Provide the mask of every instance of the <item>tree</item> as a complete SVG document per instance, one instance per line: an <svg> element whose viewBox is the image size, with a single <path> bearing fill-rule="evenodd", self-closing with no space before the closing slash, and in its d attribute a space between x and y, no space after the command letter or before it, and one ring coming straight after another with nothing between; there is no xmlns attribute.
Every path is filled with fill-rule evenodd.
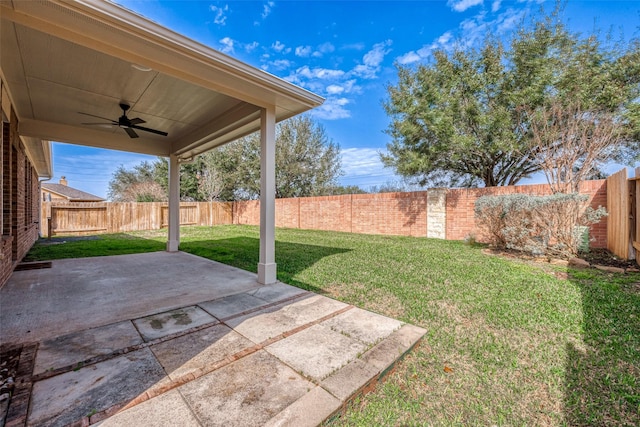
<svg viewBox="0 0 640 427"><path fill-rule="evenodd" d="M323 194L326 195L340 195L363 194L368 194L368 192L360 187L356 185L352 185L342 186L338 185L330 188Z"/></svg>
<svg viewBox="0 0 640 427"><path fill-rule="evenodd" d="M599 170L599 166L615 157L615 149L624 131L624 124L616 120L612 113L604 111L584 111L579 102L575 101L564 105L558 101L553 105L540 107L534 110L527 110L532 137L529 146L533 157L544 173L553 193L578 193L580 183Z"/></svg>
<svg viewBox="0 0 640 427"><path fill-rule="evenodd" d="M209 200L206 195L201 192L198 178L203 172L204 164L201 158L197 156L192 163L184 163L179 165L180 170L179 174L180 178L180 200L185 201L200 201ZM156 180L168 195L168 189L169 163L167 158L160 157L153 163L156 173Z"/></svg>
<svg viewBox="0 0 640 427"><path fill-rule="evenodd" d="M386 112L393 118L388 132L394 140L388 146L389 155L382 155L384 165L394 167L401 176L414 179L421 186L431 183L436 185L471 186L482 184L486 186L513 185L537 170L535 165L515 153L521 142L522 136L514 132L511 120L508 73L505 67L506 56L501 43L487 39L482 49L467 51L459 49L450 54L443 50L434 53L434 64L419 67L415 72L407 67L398 67L399 85L388 87L389 99L384 105Z"/></svg>
<svg viewBox="0 0 640 427"><path fill-rule="evenodd" d="M569 193L578 192L580 181L603 175L600 168L609 161L631 164L639 159L638 100L640 93L640 46L636 39L624 50L615 47L603 48L600 39L594 35L584 38L568 33L559 25L552 27L548 22L544 25L540 24L531 32L522 34L513 48L525 52L537 52L529 48L542 40L554 39L563 41L556 44L558 53L554 59L556 63L550 66L550 59L535 73L531 73L531 68L520 76L544 73L558 69L562 72L552 74L544 80L552 82L547 88L538 89L538 97L544 96L544 101L527 105L523 101L517 112L523 115L523 123L530 137L526 148L545 174L553 192ZM534 56L522 54L520 67L524 68L524 60L534 64L544 64Z"/></svg>
<svg viewBox="0 0 640 427"><path fill-rule="evenodd" d="M558 19L560 12L558 7L550 16L546 16L529 27L523 27L511 37L508 52L500 42L488 35L480 48L456 48L451 52L440 50L434 53L432 62L414 69L398 66L398 84L387 88L389 97L384 106L392 120L388 132L392 138L387 154L380 156L385 165L396 169L397 173L420 184L476 186L513 185L541 169L538 153L534 148L530 112L542 110L551 111L558 100L580 99L580 110L591 116L604 110L618 122L625 122L625 134L613 142L616 159L637 159L638 147L631 135L639 135L640 111L637 100L640 77L640 52L637 41L603 46L596 35L584 38L567 30Z"/></svg>
<svg viewBox="0 0 640 427"><path fill-rule="evenodd" d="M120 202L140 202L163 201L167 200L167 194L165 190L159 182L158 162L151 163L147 161L143 162L135 166L130 170L125 169L123 165L119 166L113 175L109 183L108 198L113 201Z"/></svg>
<svg viewBox="0 0 640 427"><path fill-rule="evenodd" d="M312 196L331 193L336 187L338 177L341 173L341 164L339 146L328 139L323 128L307 116L298 116L278 124L276 131L276 198ZM256 199L260 193L260 134L256 133L201 155L204 172L200 176L201 189L207 188L209 192L217 193L217 197L222 200Z"/></svg>
<svg viewBox="0 0 640 427"><path fill-rule="evenodd" d="M336 181L342 172L339 146L328 138L323 127L307 116L298 116L279 123L276 128L276 198L311 196L329 194L340 191ZM180 199L188 201L236 200L257 199L260 194L260 133L255 133L196 157L193 162L180 165ZM159 157L154 163L144 162L130 170L125 170L122 166L115 172L110 184L109 196L114 200L129 202L141 182L154 181L162 189L165 201L168 193L168 159ZM147 195L132 198L150 201L156 197L155 192L153 196Z"/></svg>

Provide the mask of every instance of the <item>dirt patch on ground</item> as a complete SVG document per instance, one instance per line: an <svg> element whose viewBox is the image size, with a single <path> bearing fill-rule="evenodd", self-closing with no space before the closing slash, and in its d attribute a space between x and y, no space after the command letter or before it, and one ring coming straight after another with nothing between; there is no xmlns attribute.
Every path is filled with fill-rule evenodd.
<svg viewBox="0 0 640 427"><path fill-rule="evenodd" d="M587 252L583 252L578 255L578 258L582 259L589 263L592 267L597 265L599 266L614 267L626 270L633 271L639 267L635 260L624 260L617 257L607 249L601 248L592 248ZM552 258L543 256L534 256L528 253L514 250L506 249L488 248L483 250L484 254L491 255L537 263L548 263L560 265L569 265L569 260Z"/></svg>
<svg viewBox="0 0 640 427"><path fill-rule="evenodd" d="M622 268L626 269L631 268L637 268L638 266L635 260L624 260L617 257L606 249L600 248L592 248L589 252L581 253L578 256L593 265L601 265Z"/></svg>

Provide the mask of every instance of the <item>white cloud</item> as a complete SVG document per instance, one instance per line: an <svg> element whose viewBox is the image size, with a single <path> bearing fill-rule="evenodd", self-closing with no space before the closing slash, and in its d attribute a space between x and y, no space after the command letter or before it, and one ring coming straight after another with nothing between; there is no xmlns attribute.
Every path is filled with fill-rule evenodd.
<svg viewBox="0 0 640 427"><path fill-rule="evenodd" d="M343 82L342 86L344 89L345 93L361 93L361 87L356 84L357 83L355 79L352 79L345 82Z"/></svg>
<svg viewBox="0 0 640 427"><path fill-rule="evenodd" d="M334 50L335 52L335 48L333 44L329 42L326 42L318 46L318 51L324 54L333 52Z"/></svg>
<svg viewBox="0 0 640 427"><path fill-rule="evenodd" d="M271 1L267 1L263 6L263 10L262 17L264 19L268 17L271 13L274 6L275 6L275 2Z"/></svg>
<svg viewBox="0 0 640 427"><path fill-rule="evenodd" d="M342 166L344 173L340 180L341 185L358 185L365 189L370 186L380 186L388 183L401 181L403 179L395 174L391 168L385 168L380 158L380 150L375 148L362 147L358 148L349 148L341 150Z"/></svg>
<svg viewBox="0 0 640 427"><path fill-rule="evenodd" d="M449 30L440 36L433 42L429 45L425 45L416 51L411 51L396 58L396 61L402 65L414 63L429 57L433 51L439 49L450 50L453 46L454 39L452 34Z"/></svg>
<svg viewBox="0 0 640 427"><path fill-rule="evenodd" d="M374 45L372 49L363 56L363 64L358 65L352 70L353 74L364 78L371 79L377 77L377 74L380 69L380 65L384 59L384 57L392 50L388 48L392 43L390 39Z"/></svg>
<svg viewBox="0 0 640 427"><path fill-rule="evenodd" d="M444 46L448 44L453 38L453 34L449 31L448 31L443 34L437 39L436 44L439 46Z"/></svg>
<svg viewBox="0 0 640 427"><path fill-rule="evenodd" d="M328 85L326 89L327 93L331 95L337 95L343 93L345 90L343 86L337 85Z"/></svg>
<svg viewBox="0 0 640 427"><path fill-rule="evenodd" d="M365 47L366 47L364 43L354 43L352 44L348 44L341 47L341 49L350 50L356 50L360 51L365 49Z"/></svg>
<svg viewBox="0 0 640 427"><path fill-rule="evenodd" d="M371 148L346 148L348 149L341 149L342 163L345 176L359 176L368 175L373 170L381 166L382 166L378 150Z"/></svg>
<svg viewBox="0 0 640 427"><path fill-rule="evenodd" d="M221 51L225 53L234 53L234 40L228 37L225 37L219 41L222 46Z"/></svg>
<svg viewBox="0 0 640 427"><path fill-rule="evenodd" d="M530 9L530 4L538 0L527 1L526 4L522 9L509 8L502 12L495 14L491 14L484 10L478 12L475 16L463 20L459 25L457 31L448 31L444 33L430 44L423 45L421 48L407 52L397 57L396 60L400 65L408 65L426 59L436 50L440 50L450 51L457 46L463 48L475 46L479 44L485 38L488 33L492 33L500 35L507 33L516 29L523 20ZM494 6L499 9L502 0L495 0L494 3L500 3Z"/></svg>
<svg viewBox="0 0 640 427"><path fill-rule="evenodd" d="M249 53L255 50L259 45L260 44L256 41L254 41L254 42L246 44L244 47L246 52Z"/></svg>
<svg viewBox="0 0 640 427"><path fill-rule="evenodd" d="M348 118L351 116L350 111L344 107L351 102L348 99L343 97L339 98L333 98L331 97L326 99L322 105L312 110L310 114L315 117L325 120L334 120Z"/></svg>
<svg viewBox="0 0 640 427"><path fill-rule="evenodd" d="M455 11L459 12L463 12L472 7L482 4L484 0L448 0L447 5Z"/></svg>
<svg viewBox="0 0 640 427"><path fill-rule="evenodd" d="M420 61L423 58L413 50L402 55L395 59L400 65L405 65L413 63Z"/></svg>
<svg viewBox="0 0 640 427"><path fill-rule="evenodd" d="M300 78L313 79L335 79L340 78L345 75L344 71L335 69L317 68L311 68L307 66L303 66L295 71L294 77L294 81L300 81Z"/></svg>
<svg viewBox="0 0 640 427"><path fill-rule="evenodd" d="M335 47L332 43L328 42L325 42L325 43L318 45L316 49L311 55L312 57L319 58L323 57L326 54L331 53L335 51Z"/></svg>
<svg viewBox="0 0 640 427"><path fill-rule="evenodd" d="M371 67L378 67L383 60L385 55L391 50L386 49L386 47L391 45L391 41L387 40L386 42L376 44L373 49L364 55L363 59L364 65Z"/></svg>
<svg viewBox="0 0 640 427"><path fill-rule="evenodd" d="M209 8L214 14L214 23L220 25L225 25L226 23L226 12L228 12L229 8L228 4L226 4L226 5L222 7L218 7L214 5L210 5Z"/></svg>
<svg viewBox="0 0 640 427"><path fill-rule="evenodd" d="M310 46L299 46L295 48L295 55L301 57L307 57L311 55L312 51L312 47Z"/></svg>
<svg viewBox="0 0 640 427"><path fill-rule="evenodd" d="M291 49L285 47L287 46L279 41L274 42L271 47L277 52L282 53L287 53L291 51Z"/></svg>
<svg viewBox="0 0 640 427"><path fill-rule="evenodd" d="M502 1L503 0L494 0L492 4L492 8L491 9L493 13L497 12L500 8Z"/></svg>
<svg viewBox="0 0 640 427"><path fill-rule="evenodd" d="M526 10L519 10L509 9L502 14L496 19L497 25L498 33L502 34L508 32L517 28L524 18L526 14Z"/></svg>
<svg viewBox="0 0 640 427"><path fill-rule="evenodd" d="M277 70L284 70L290 68L292 64L292 62L288 60L284 59L279 59L281 60L275 60L269 63L270 68L273 68Z"/></svg>

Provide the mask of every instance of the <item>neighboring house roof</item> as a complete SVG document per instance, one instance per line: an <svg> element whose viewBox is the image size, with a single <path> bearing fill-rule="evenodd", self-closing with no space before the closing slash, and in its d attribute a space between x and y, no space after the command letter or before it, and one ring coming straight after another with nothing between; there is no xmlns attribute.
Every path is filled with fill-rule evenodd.
<svg viewBox="0 0 640 427"><path fill-rule="evenodd" d="M42 189L58 195L62 197L66 198L70 201L75 202L100 202L106 200L94 195L62 184L46 183L42 183Z"/></svg>

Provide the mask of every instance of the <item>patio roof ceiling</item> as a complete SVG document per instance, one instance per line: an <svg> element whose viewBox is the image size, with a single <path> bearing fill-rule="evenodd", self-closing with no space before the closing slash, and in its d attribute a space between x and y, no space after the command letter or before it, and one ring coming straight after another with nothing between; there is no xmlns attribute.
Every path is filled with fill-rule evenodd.
<svg viewBox="0 0 640 427"><path fill-rule="evenodd" d="M19 133L41 177L51 173L47 140L163 156L176 154L180 160L187 160L200 153L260 129L260 112L262 108L275 107L276 122L288 118L320 105L324 99L312 93L169 30L113 3L100 0L73 0L31 1L0 0L0 74L19 122ZM119 102L132 106L126 116L146 120L143 126L168 132L167 137L137 130L139 138L133 139L117 126L89 126L81 123L107 121L81 114L85 113L117 121L122 114Z"/></svg>

